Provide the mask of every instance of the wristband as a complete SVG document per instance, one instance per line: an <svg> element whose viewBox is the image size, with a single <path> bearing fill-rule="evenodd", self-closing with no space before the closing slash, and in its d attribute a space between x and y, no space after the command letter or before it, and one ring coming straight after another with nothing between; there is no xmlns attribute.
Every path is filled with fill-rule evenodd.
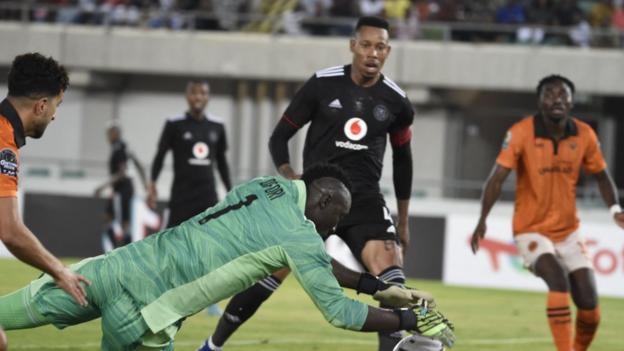
<svg viewBox="0 0 624 351"><path fill-rule="evenodd" d="M411 309L405 308L395 309L394 308L393 312L398 315L400 323L400 330L416 330L417 320L415 313Z"/></svg>
<svg viewBox="0 0 624 351"><path fill-rule="evenodd" d="M383 283L381 280L369 273L361 273L356 290L358 293L362 293L370 295L374 295L377 291L386 289L388 284Z"/></svg>
<svg viewBox="0 0 624 351"><path fill-rule="evenodd" d="M620 205L618 204L613 204L609 209L610 212L613 217L615 215L622 212L622 209Z"/></svg>

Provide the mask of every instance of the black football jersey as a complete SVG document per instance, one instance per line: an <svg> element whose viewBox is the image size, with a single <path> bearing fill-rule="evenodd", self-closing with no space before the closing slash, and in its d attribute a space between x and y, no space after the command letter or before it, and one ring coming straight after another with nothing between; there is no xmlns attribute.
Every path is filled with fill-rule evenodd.
<svg viewBox="0 0 624 351"><path fill-rule="evenodd" d="M127 163L129 158L127 147L125 143L121 140L117 140L111 144L112 150L111 154L109 158L109 171L110 175L115 175L121 170L127 167ZM126 177L122 177L116 181L112 185L114 191L119 191L130 182L130 178Z"/></svg>
<svg viewBox="0 0 624 351"><path fill-rule="evenodd" d="M223 124L216 121L212 118L205 117L198 121L187 114L181 116L171 118L167 121L160 138L158 149L152 168L152 180L156 179L162 167L162 162L167 151L171 149L173 153L174 179L171 191L170 203L181 203L195 200L200 197L216 196L213 166L219 153L224 153L227 148L226 134Z"/></svg>
<svg viewBox="0 0 624 351"><path fill-rule="evenodd" d="M353 196L358 197L368 194L376 195L380 193L379 182L381 175L384 155L388 134L407 128L412 124L414 116L413 108L405 93L392 80L382 75L375 85L368 87L362 87L354 83L350 77L351 65L326 68L315 73L294 96L283 117L288 122L298 129L310 121L310 126L306 136L303 156L304 168L319 162L326 162L337 164L347 172L353 184Z"/></svg>

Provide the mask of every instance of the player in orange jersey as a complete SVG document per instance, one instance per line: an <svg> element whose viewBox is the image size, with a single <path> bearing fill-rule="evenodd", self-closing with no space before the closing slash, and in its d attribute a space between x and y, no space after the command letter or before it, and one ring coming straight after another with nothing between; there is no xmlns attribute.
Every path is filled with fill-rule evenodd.
<svg viewBox="0 0 624 351"><path fill-rule="evenodd" d="M593 269L585 250L584 240L578 231L579 220L576 214L576 186L581 167L596 178L604 201L609 207L615 222L624 229L624 214L618 202L617 190L607 170L595 132L589 125L571 116L570 112L573 105L574 84L567 78L555 74L541 80L537 86L538 102L538 114L528 117L513 125L507 134L492 172L485 184L482 199L481 215L472 237L472 249L475 254L479 247L479 240L484 237L486 230L486 218L500 194L502 184L513 168L517 174L515 208L513 223L514 239L526 266L537 276L543 279L548 286L547 317L557 351L582 351L587 350L596 332L600 318L600 313ZM576 336L572 338L572 321L569 303L570 294L577 308L576 323Z"/></svg>

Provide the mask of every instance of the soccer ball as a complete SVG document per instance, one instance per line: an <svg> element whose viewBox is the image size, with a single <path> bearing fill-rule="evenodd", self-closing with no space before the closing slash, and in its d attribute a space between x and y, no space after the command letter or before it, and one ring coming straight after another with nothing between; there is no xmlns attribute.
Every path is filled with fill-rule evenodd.
<svg viewBox="0 0 624 351"><path fill-rule="evenodd" d="M437 340L419 335L411 335L402 339L395 347L392 351L444 351L444 348L441 342Z"/></svg>

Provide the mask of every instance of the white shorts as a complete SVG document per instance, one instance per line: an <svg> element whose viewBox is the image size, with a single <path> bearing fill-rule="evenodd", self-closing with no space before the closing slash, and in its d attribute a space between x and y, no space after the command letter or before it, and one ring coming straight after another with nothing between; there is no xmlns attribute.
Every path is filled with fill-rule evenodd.
<svg viewBox="0 0 624 351"><path fill-rule="evenodd" d="M587 252L584 238L576 231L572 233L563 241L555 243L545 236L537 233L525 233L517 235L514 237L519 253L523 258L525 267L532 271L537 260L542 254L551 253L556 257L567 271L569 273L582 268L588 268L593 269L591 262Z"/></svg>

